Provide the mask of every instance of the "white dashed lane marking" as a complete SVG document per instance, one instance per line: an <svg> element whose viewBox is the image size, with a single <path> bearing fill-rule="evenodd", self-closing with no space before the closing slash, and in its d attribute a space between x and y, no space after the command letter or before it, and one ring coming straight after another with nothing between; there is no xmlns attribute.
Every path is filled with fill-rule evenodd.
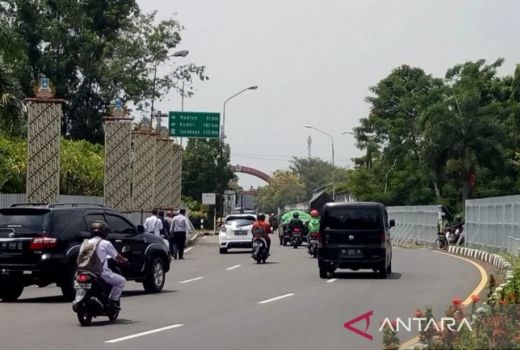
<svg viewBox="0 0 520 350"><path fill-rule="evenodd" d="M179 283L183 284L195 281L200 280L204 278L204 276L199 276L201 277L198 277L182 281L178 282Z"/></svg>
<svg viewBox="0 0 520 350"><path fill-rule="evenodd" d="M268 303L282 299L290 297L295 295L295 293L289 293L284 295L283 295L269 299L258 302L260 304L264 304Z"/></svg>
<svg viewBox="0 0 520 350"><path fill-rule="evenodd" d="M123 337L110 340L106 341L106 343L116 343L136 338L156 333L181 327L184 325L182 324L175 324L168 326L164 327L143 332L142 333L138 333Z"/></svg>

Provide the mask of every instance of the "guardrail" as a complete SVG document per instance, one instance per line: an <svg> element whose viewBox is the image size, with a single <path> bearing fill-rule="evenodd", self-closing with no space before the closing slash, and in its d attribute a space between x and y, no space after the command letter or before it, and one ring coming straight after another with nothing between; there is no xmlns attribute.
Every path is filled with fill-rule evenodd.
<svg viewBox="0 0 520 350"><path fill-rule="evenodd" d="M387 207L389 219L395 219L396 225L392 230L392 240L395 245L399 245L406 242L421 243L433 243L437 239L439 215L440 206L434 205L427 206L399 206Z"/></svg>
<svg viewBox="0 0 520 350"><path fill-rule="evenodd" d="M496 197L480 199L467 200L465 206L465 234L466 240L469 245L484 246L508 251L508 253L516 255L520 254L520 196L512 196Z"/></svg>

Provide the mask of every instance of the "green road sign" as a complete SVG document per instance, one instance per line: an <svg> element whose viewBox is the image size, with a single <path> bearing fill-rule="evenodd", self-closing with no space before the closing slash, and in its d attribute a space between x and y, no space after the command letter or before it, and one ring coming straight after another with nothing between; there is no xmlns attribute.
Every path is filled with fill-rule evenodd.
<svg viewBox="0 0 520 350"><path fill-rule="evenodd" d="M220 132L220 113L204 112L189 112L169 111L169 135L175 137L202 138L219 138Z"/></svg>

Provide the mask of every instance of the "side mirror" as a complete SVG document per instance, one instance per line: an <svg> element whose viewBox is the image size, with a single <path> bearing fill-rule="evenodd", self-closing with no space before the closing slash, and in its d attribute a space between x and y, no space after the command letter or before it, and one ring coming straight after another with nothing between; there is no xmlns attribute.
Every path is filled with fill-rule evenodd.
<svg viewBox="0 0 520 350"><path fill-rule="evenodd" d="M395 220L393 219L391 219L389 223L390 227L395 227Z"/></svg>
<svg viewBox="0 0 520 350"><path fill-rule="evenodd" d="M143 225L138 225L137 228L137 233L140 234L145 233L145 230Z"/></svg>

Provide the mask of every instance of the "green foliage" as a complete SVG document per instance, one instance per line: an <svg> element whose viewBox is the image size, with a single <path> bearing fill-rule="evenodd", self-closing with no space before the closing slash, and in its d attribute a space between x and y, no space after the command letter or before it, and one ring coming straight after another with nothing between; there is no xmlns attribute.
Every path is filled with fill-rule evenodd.
<svg viewBox="0 0 520 350"><path fill-rule="evenodd" d="M359 200L377 200L389 205L443 204L452 212L462 212L464 198L507 195L520 192L520 140L517 136L520 129L520 65L512 76L498 77L497 70L504 61L500 59L488 65L484 60L457 65L447 71L445 79L434 78L418 68L414 68L404 65L399 67L370 90L374 94L366 99L370 105L369 117L362 119L355 131L358 147L366 152L365 156L355 160L356 167L340 187L348 190Z"/></svg>
<svg viewBox="0 0 520 350"><path fill-rule="evenodd" d="M26 142L22 139L6 136L0 134L0 192L7 193L25 193L26 166Z"/></svg>
<svg viewBox="0 0 520 350"><path fill-rule="evenodd" d="M60 0L31 1L27 0L3 0L0 5L0 56L11 69L25 96L32 96L35 83L42 74L48 76L54 85L57 97L63 98L67 101L64 105L63 135L75 139L84 139L96 143L103 143L102 116L107 114L112 100L119 95L125 102L133 102L143 111L150 104L143 102L154 97L159 98L177 85L180 80L189 80L194 76L205 79L204 67L191 64L167 71L165 75L154 76L155 67L169 61L168 54L180 44L182 26L175 19L156 20L155 13L143 14L134 0L82 0L78 1Z"/></svg>
<svg viewBox="0 0 520 350"><path fill-rule="evenodd" d="M23 117L22 94L21 89L11 70L3 63L0 56L0 130L5 130L11 135L18 136L24 133L24 129L25 127Z"/></svg>
<svg viewBox="0 0 520 350"><path fill-rule="evenodd" d="M183 155L182 182L183 196L190 197L195 200L200 201L202 197L202 193L223 193L227 185L235 177L229 166L230 154L229 145L225 145L222 149L218 139L190 139Z"/></svg>
<svg viewBox="0 0 520 350"><path fill-rule="evenodd" d="M278 208L282 208L289 204L292 204L304 201L308 199L305 195L305 189L304 184L300 178L291 171L277 171L273 174L270 185L259 188L257 194L257 203L261 211L266 212L276 212Z"/></svg>
<svg viewBox="0 0 520 350"><path fill-rule="evenodd" d="M61 143L60 158L60 194L80 195L103 196L104 156L104 151L102 146L98 145L93 145L85 141L71 141L62 139ZM7 193L25 193L26 189L27 149L27 144L24 139L0 135L0 192Z"/></svg>
<svg viewBox="0 0 520 350"><path fill-rule="evenodd" d="M326 162L318 158L301 158L293 157L292 164L290 167L294 174L298 175L304 186L304 198L310 199L316 189L330 184L332 180L333 167L331 163Z"/></svg>
<svg viewBox="0 0 520 350"><path fill-rule="evenodd" d="M92 196L103 196L104 160L104 151L102 146L98 145L93 145L86 141L78 141L62 140L61 147L61 156L60 160L61 164L60 175L60 194Z"/></svg>

